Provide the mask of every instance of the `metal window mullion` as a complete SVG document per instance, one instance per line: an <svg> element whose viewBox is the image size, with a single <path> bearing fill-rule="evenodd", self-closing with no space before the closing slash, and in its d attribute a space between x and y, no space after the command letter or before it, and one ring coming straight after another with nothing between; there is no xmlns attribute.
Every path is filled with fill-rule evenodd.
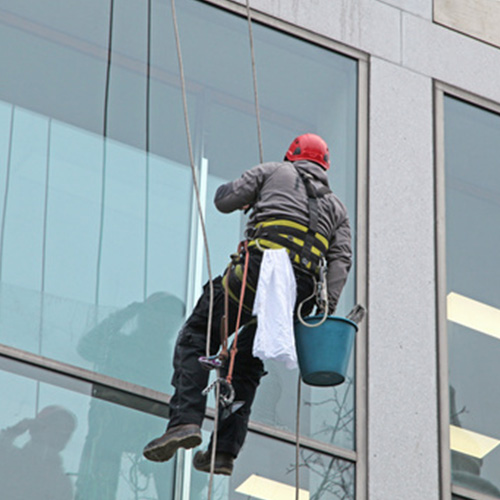
<svg viewBox="0 0 500 500"><path fill-rule="evenodd" d="M436 260L435 267L437 292L436 296L437 348L437 372L439 379L437 384L439 403L438 415L439 421L439 449L441 492L441 498L446 499L451 498L451 467L449 425L449 395L448 350L446 314L446 248L445 244L446 232L445 203L444 113L444 93L439 86L435 84L434 91L435 142L434 146L435 156L435 196L436 228L435 232Z"/></svg>
<svg viewBox="0 0 500 500"><path fill-rule="evenodd" d="M367 286L368 268L368 209L369 205L368 194L368 119L369 107L368 102L369 80L369 66L367 61L358 60L357 125L356 218L356 303L364 305L369 311ZM368 431L367 398L368 357L366 336L368 330L369 316L368 312L357 333L355 357L356 355L356 386L355 403L356 457L355 494L356 500L366 500L368 496L367 467L367 435Z"/></svg>
<svg viewBox="0 0 500 500"><path fill-rule="evenodd" d="M105 387L130 394L134 396L163 404L168 405L171 397L164 393L129 382L58 361L2 344L0 344L0 357L4 357L64 376L82 381L89 384L98 384ZM300 440L302 448L336 457L355 463L358 457L355 451L341 448L327 443L323 443L307 437L301 436ZM295 442L295 433L285 431L254 421L249 421L249 431L293 445ZM213 420L214 410L210 407L205 414L208 419Z"/></svg>
<svg viewBox="0 0 500 500"><path fill-rule="evenodd" d="M0 344L0 356L21 362L65 376L80 380L89 384L95 383L113 389L124 392L153 401L164 404L169 404L170 400L170 396L166 394L152 389L119 379L55 360L13 347L4 344Z"/></svg>

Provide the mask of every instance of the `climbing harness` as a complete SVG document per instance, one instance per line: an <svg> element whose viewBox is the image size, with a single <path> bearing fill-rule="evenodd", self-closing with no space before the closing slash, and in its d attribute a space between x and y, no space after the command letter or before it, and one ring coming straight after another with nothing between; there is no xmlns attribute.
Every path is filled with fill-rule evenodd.
<svg viewBox="0 0 500 500"><path fill-rule="evenodd" d="M215 355L199 357L199 361L205 369L217 369L217 376L216 380L202 391L202 395L207 395L216 384L220 383L224 391L221 391L219 399L222 407L230 410L229 414L235 411L236 403L233 408L229 408L233 405L235 393L232 384L232 379L237 348L238 333L240 329L242 311L243 309L247 282L249 259L248 242L246 241L239 243L238 255L244 255L244 262L243 273L241 283L240 296L238 300L238 310L231 350L229 353L227 347L229 332L229 280L227 277L231 270L231 265L237 260L234 257L226 272L226 279L224 283L225 292L224 297L224 315L221 321L221 352ZM229 362L228 372L225 378L220 377L220 370ZM238 409L244 404L241 402L237 402L243 404L238 404Z"/></svg>
<svg viewBox="0 0 500 500"><path fill-rule="evenodd" d="M317 275L323 257L327 252L329 244L327 238L322 235L318 232L314 232L311 242L310 248L306 247L306 238L308 234L309 228L304 225L291 220L279 219L275 219L258 223L251 229L247 231L247 236L250 238L249 247L256 247L262 251L266 249L274 249L285 248L289 255L292 263Z"/></svg>

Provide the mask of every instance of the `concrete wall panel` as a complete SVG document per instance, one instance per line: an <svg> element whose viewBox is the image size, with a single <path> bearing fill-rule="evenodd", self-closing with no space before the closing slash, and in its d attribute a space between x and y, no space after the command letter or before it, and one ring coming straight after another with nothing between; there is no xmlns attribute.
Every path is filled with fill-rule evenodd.
<svg viewBox="0 0 500 500"><path fill-rule="evenodd" d="M405 67L490 99L500 103L500 51L494 47L447 29L414 16L403 15L403 63Z"/></svg>
<svg viewBox="0 0 500 500"><path fill-rule="evenodd" d="M432 144L432 80L379 59L372 59L370 96L369 213L369 311L370 315L368 377L369 398L368 413L368 455L369 459L368 482L370 500L383 500L401 498L408 500L439 500L439 488L436 367L436 326L435 322L433 161Z"/></svg>
<svg viewBox="0 0 500 500"><path fill-rule="evenodd" d="M389 4L401 10L418 15L427 19L432 19L433 4L433 0L377 0Z"/></svg>

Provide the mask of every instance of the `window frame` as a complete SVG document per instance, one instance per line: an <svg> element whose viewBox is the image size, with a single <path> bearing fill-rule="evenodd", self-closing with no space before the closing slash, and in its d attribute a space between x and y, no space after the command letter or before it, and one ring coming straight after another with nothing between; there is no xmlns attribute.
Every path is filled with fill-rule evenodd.
<svg viewBox="0 0 500 500"><path fill-rule="evenodd" d="M316 45L354 59L357 63L357 84L356 191L356 225L354 229L356 236L356 303L368 305L367 284L368 272L368 163L369 55L363 51L350 47L325 36L287 22L251 8L252 20L272 29L291 35L305 42ZM365 318L358 329L355 353L356 374L355 397L356 418L355 427L355 450L349 450L301 436L299 441L302 447L340 458L354 463L356 468L355 479L355 500L366 500L368 496L367 471L367 362L366 334L369 321ZM0 356L19 361L57 373L74 379L97 384L117 393L124 392L137 397L145 405L156 405L161 413L167 412L170 396L164 393L42 356L0 343ZM296 444L295 433L279 430L267 425L251 421L249 425L250 431L288 443ZM198 0L198 1L241 17L247 17L246 7L230 0ZM24 24L22 29L37 31L38 27L31 23ZM103 51L96 51L93 56L105 58L109 55ZM214 415L213 409L207 409L206 417L213 421ZM72 45L73 40L69 37L61 42ZM45 35L51 37L51 33L42 30ZM126 67L129 61L121 61Z"/></svg>
<svg viewBox="0 0 500 500"><path fill-rule="evenodd" d="M444 102L445 96L459 99L469 104L500 115L500 104L488 99L443 82L435 80L434 85L434 115L435 181L435 208L436 218L435 235L436 257L436 300L437 328L438 396L440 473L441 479L441 498L450 499L454 495L469 500L498 500L492 496L452 484L451 477L451 465L449 427L450 423L448 342L446 308L447 275L446 264L446 253L445 168L445 149Z"/></svg>

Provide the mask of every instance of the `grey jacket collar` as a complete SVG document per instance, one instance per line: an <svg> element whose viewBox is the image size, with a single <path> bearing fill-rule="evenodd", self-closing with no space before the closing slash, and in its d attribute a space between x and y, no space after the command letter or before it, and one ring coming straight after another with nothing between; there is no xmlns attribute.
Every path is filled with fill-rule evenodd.
<svg viewBox="0 0 500 500"><path fill-rule="evenodd" d="M305 160L300 160L292 163L300 170L302 170L310 174L324 185L329 186L327 173L325 169L324 169L319 165L315 163Z"/></svg>

